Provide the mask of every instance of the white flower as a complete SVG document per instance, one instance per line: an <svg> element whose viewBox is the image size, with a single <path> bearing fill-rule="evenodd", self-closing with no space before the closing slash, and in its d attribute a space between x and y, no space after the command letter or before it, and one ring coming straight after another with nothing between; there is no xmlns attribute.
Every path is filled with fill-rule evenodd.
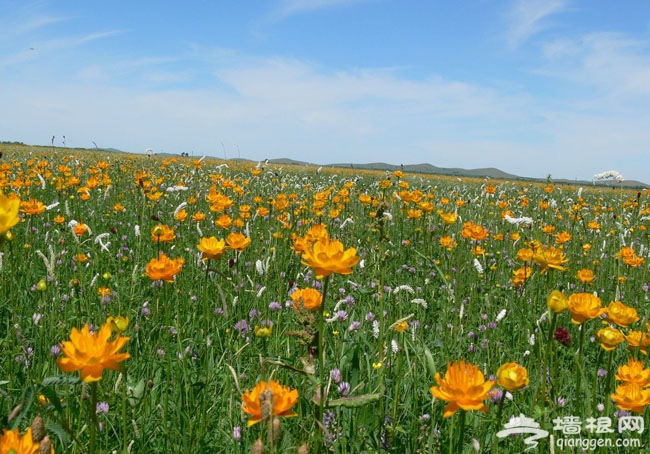
<svg viewBox="0 0 650 454"><path fill-rule="evenodd" d="M476 270L478 274L483 274L484 272L483 266L481 264L477 258L474 258L474 262L473 263Z"/></svg>
<svg viewBox="0 0 650 454"><path fill-rule="evenodd" d="M375 338L379 338L380 330L380 324L378 320L374 320L372 323L373 327L373 335Z"/></svg>
<svg viewBox="0 0 650 454"><path fill-rule="evenodd" d="M504 319L507 313L507 311L508 310L504 309L498 313L496 317L496 322L499 322Z"/></svg>
<svg viewBox="0 0 650 454"><path fill-rule="evenodd" d="M399 352L399 348L398 343L396 339L393 339L391 342L391 348L393 352L395 354Z"/></svg>

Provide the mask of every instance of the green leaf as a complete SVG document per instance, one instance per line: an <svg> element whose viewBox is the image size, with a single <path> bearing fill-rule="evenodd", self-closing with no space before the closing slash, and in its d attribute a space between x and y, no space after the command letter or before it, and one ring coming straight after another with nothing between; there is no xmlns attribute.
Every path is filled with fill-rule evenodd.
<svg viewBox="0 0 650 454"><path fill-rule="evenodd" d="M341 406L345 407L350 408L360 407L377 401L381 399L382 395L383 394L375 393L373 394L366 394L358 396L350 397L345 397L328 401L326 404L327 407L334 407Z"/></svg>
<svg viewBox="0 0 650 454"><path fill-rule="evenodd" d="M64 375L59 376L53 376L44 378L41 383L42 386L53 386L71 384L76 384L80 382L80 377Z"/></svg>

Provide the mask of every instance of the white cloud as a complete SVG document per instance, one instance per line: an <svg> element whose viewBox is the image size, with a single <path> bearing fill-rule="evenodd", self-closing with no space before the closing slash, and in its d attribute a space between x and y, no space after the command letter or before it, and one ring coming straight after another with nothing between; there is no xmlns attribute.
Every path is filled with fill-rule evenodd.
<svg viewBox="0 0 650 454"><path fill-rule="evenodd" d="M280 1L277 7L271 14L271 20L280 20L292 15L314 12L314 11L336 7L342 7L367 1L369 0L280 0Z"/></svg>
<svg viewBox="0 0 650 454"><path fill-rule="evenodd" d="M515 49L520 46L535 35L550 27L548 19L552 15L560 13L566 9L566 0L515 0L511 8L506 15L507 27L507 41L510 49Z"/></svg>

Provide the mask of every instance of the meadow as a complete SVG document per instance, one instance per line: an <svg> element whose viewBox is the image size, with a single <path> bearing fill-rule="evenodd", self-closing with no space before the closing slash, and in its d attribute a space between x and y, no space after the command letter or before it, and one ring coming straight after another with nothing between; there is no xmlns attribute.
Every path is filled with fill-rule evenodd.
<svg viewBox="0 0 650 454"><path fill-rule="evenodd" d="M167 156L144 156L83 150L6 146L0 164L0 346L0 396L1 452L115 453L346 453L521 452L532 446L523 434L496 435L507 427L522 427L526 416L545 432L532 452L559 452L558 439L576 453L578 438L599 446L595 452L648 452L650 413L648 226L650 219L650 192L619 189L505 181L335 169L322 169Z"/></svg>

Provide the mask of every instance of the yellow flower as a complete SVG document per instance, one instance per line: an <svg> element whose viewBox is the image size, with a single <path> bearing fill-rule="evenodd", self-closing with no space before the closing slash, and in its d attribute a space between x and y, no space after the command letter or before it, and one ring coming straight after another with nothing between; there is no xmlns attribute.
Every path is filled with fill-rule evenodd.
<svg viewBox="0 0 650 454"><path fill-rule="evenodd" d="M621 302L611 302L610 305L603 310L607 315L606 321L617 325L626 328L631 324L640 320L636 309L628 306Z"/></svg>
<svg viewBox="0 0 650 454"><path fill-rule="evenodd" d="M568 308L571 313L572 322L576 324L582 324L587 320L596 318L600 316L603 310L601 307L601 299L591 293L577 293L570 295L568 303Z"/></svg>
<svg viewBox="0 0 650 454"><path fill-rule="evenodd" d="M547 300L547 306L550 311L554 313L558 313L562 312L568 308L568 300L566 296L558 290L553 290L549 296Z"/></svg>
<svg viewBox="0 0 650 454"><path fill-rule="evenodd" d="M629 382L638 384L644 387L650 386L650 369L645 368L644 363L630 357L627 364L619 366L616 376L616 379L624 382Z"/></svg>
<svg viewBox="0 0 650 454"><path fill-rule="evenodd" d="M588 269L582 269L578 271L577 276L578 280L579 280L583 283L591 283L596 277L592 270Z"/></svg>
<svg viewBox="0 0 650 454"><path fill-rule="evenodd" d="M394 326L394 329L398 332L403 332L407 330L408 328L408 323L407 321L403 321L398 323Z"/></svg>
<svg viewBox="0 0 650 454"><path fill-rule="evenodd" d="M532 270L530 266L525 266L512 271L513 275L511 279L514 286L519 287L525 283L528 278L532 275Z"/></svg>
<svg viewBox="0 0 650 454"><path fill-rule="evenodd" d="M252 391L247 390L242 396L242 410L251 417L248 422L249 427L267 418L274 416L281 416L289 417L297 415L289 410L298 402L298 391L282 385L278 382L272 380L267 383L263 381L256 384Z"/></svg>
<svg viewBox="0 0 650 454"><path fill-rule="evenodd" d="M127 329L129 321L129 317L118 316L114 317L110 315L107 319L106 324L110 327L112 332L122 333Z"/></svg>
<svg viewBox="0 0 650 454"><path fill-rule="evenodd" d="M251 243L251 239L247 237L241 233L230 233L225 241L228 245L228 247L232 249L240 252L245 250Z"/></svg>
<svg viewBox="0 0 650 454"><path fill-rule="evenodd" d="M382 368L383 364L384 363L378 362L376 363L372 363L372 365L373 369L378 370Z"/></svg>
<svg viewBox="0 0 650 454"><path fill-rule="evenodd" d="M173 282L176 274L180 273L185 262L184 258L171 259L161 252L158 259L155 258L150 260L145 267L145 274L152 280L163 280L169 282Z"/></svg>
<svg viewBox="0 0 650 454"><path fill-rule="evenodd" d="M602 329L597 332L597 338L598 338L602 348L607 351L615 350L616 346L625 341L625 337L622 332L617 329L608 327Z"/></svg>
<svg viewBox="0 0 650 454"><path fill-rule="evenodd" d="M650 348L650 332L632 331L626 335L626 339L628 343L628 350L631 350L637 348L646 356L648 352L648 348Z"/></svg>
<svg viewBox="0 0 650 454"><path fill-rule="evenodd" d="M40 443L33 440L32 430L31 427L26 430L25 434L21 436L18 428L13 430L3 429L3 433L0 437L0 454L39 454L40 450ZM53 447L49 452L54 453Z"/></svg>
<svg viewBox="0 0 650 454"><path fill-rule="evenodd" d="M645 389L639 384L631 382L626 382L616 387L616 393L609 395L620 409L639 413L643 413L644 407L650 405L650 388Z"/></svg>
<svg viewBox="0 0 650 454"><path fill-rule="evenodd" d="M20 221L19 213L20 203L20 199L13 199L4 195L5 194L0 193L0 235L6 232L14 226Z"/></svg>
<svg viewBox="0 0 650 454"><path fill-rule="evenodd" d="M356 248L349 248L345 251L343 245L340 241L327 238L322 238L317 241L309 248L304 251L302 256L303 264L314 269L315 274L318 279L328 276L333 273L345 275L352 274L352 267L358 264L360 260L356 253Z"/></svg>
<svg viewBox="0 0 650 454"><path fill-rule="evenodd" d="M271 324L270 326L255 326L254 331L256 337L261 338L267 338L271 336L273 328Z"/></svg>
<svg viewBox="0 0 650 454"><path fill-rule="evenodd" d="M59 368L65 372L81 371L81 379L86 382L92 382L100 380L104 369L120 370L119 363L129 358L130 353L118 353L126 344L129 338L118 335L114 340L109 340L112 334L110 324L104 324L98 332L91 333L88 323L80 331L72 327L69 341L63 341L60 346L64 356L56 361Z"/></svg>
<svg viewBox="0 0 650 454"><path fill-rule="evenodd" d="M197 246L198 250L202 252L202 256L203 260L214 259L220 259L224 253L226 249L226 245L223 239L219 240L215 237L208 238L201 238L200 242Z"/></svg>
<svg viewBox="0 0 650 454"><path fill-rule="evenodd" d="M322 294L318 290L311 288L307 288L303 289L297 289L290 295L292 300L294 301L294 308L298 309L301 305L305 308L311 310L318 310L322 304L323 298Z"/></svg>
<svg viewBox="0 0 650 454"><path fill-rule="evenodd" d="M434 386L429 389L434 397L449 402L444 411L443 417L449 417L459 410L479 410L484 412L488 412L488 407L482 402L490 396L490 391L496 381L486 381L483 374L476 365L468 364L462 359L459 363L447 363L447 371L443 379L438 371L434 377L439 386Z"/></svg>
<svg viewBox="0 0 650 454"><path fill-rule="evenodd" d="M529 378L526 368L514 362L510 362L502 365L498 370L496 375L497 377L497 383L503 388L509 391L517 390L526 386L529 384Z"/></svg>
<svg viewBox="0 0 650 454"><path fill-rule="evenodd" d="M452 213L448 213L442 212L444 213L440 213L440 215L443 221L446 225L450 225L455 223L457 219L457 215L455 213L451 212Z"/></svg>

